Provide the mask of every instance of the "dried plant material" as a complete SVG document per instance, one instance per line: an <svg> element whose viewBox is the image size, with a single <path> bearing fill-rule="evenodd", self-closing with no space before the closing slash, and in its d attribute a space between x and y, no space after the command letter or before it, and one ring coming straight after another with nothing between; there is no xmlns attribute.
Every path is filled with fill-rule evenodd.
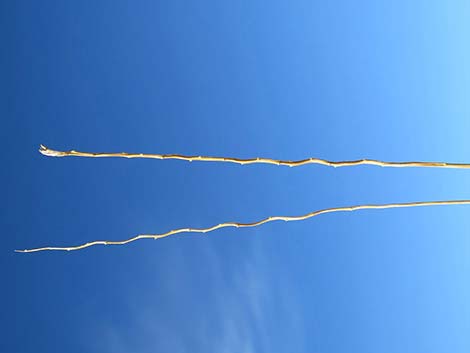
<svg viewBox="0 0 470 353"><path fill-rule="evenodd" d="M155 154L133 153L119 152L121 153L107 153L81 152L73 150L67 151L59 151L50 149L43 145L40 145L39 152L46 156L57 157L66 157L70 156L99 158L108 157L133 158L137 158L158 159L162 160L167 159L174 159L188 161L220 162L233 163L244 165L249 164L265 164L282 165L291 167L295 167L310 164L315 164L333 167L340 167L362 165L372 165L384 167L418 167L441 168L453 168L466 169L470 168L470 164L462 163L436 162L425 162L421 161L407 162L391 162L369 159L365 159L345 161L332 161L316 158L310 158L294 161L278 160L267 158L257 158L245 159L225 157L195 156L188 156L176 154Z"/></svg>
<svg viewBox="0 0 470 353"><path fill-rule="evenodd" d="M113 241L103 240L95 241L76 246L66 247L46 247L21 250L14 251L26 253L52 250L68 251L79 250L97 245L124 245L142 239L159 239L180 233L206 233L214 231L221 228L230 227L242 228L245 227L256 227L269 222L278 221L298 221L305 220L323 214L337 212L362 210L363 209L382 209L395 208L414 207L444 205L470 205L470 200L452 200L448 201L430 201L402 203L363 205L344 207L330 208L316 211L300 216L279 216L269 217L253 223L241 223L231 222L223 223L207 228L182 228L170 231L160 234L142 234L126 240L118 241Z"/></svg>

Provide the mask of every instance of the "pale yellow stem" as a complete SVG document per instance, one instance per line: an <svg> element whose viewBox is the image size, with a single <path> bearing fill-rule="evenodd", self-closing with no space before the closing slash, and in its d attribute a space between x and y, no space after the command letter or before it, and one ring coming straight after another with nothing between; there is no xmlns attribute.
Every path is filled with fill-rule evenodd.
<svg viewBox="0 0 470 353"><path fill-rule="evenodd" d="M281 220L284 221L299 221L303 220L327 213L347 211L354 211L364 209L379 209L396 208L413 207L443 205L470 205L470 200L452 200L448 201L430 201L402 203L366 205L361 205L344 207L330 208L316 211L299 216L279 216L269 217L253 223L241 223L231 222L223 223L207 228L184 228L173 230L160 234L142 234L126 240L118 241L109 241L105 240L99 241L95 241L76 246L66 247L46 247L21 250L14 251L26 253L50 250L55 250L68 251L84 249L96 245L124 245L142 239L158 239L163 238L180 233L207 233L221 228L230 227L234 227L238 228L245 227L256 227L269 222Z"/></svg>
<svg viewBox="0 0 470 353"><path fill-rule="evenodd" d="M73 150L67 151L59 151L53 150L41 145L39 150L43 155L55 157L66 157L70 156L81 157L91 157L95 158L108 157L133 158L161 159L159 160L170 159L184 160L189 162L196 161L234 163L243 165L250 164L265 164L282 165L291 167L295 167L310 164L316 164L334 167L339 167L361 165L372 165L384 167L420 167L443 168L455 168L466 169L470 168L470 164L464 163L432 162L413 161L405 162L391 162L369 159L365 159L345 161L332 161L316 158L310 158L294 161L278 160L267 158L255 158L245 159L225 157L195 156L188 156L176 154L155 154L133 153L119 152L121 153L105 153L81 152Z"/></svg>

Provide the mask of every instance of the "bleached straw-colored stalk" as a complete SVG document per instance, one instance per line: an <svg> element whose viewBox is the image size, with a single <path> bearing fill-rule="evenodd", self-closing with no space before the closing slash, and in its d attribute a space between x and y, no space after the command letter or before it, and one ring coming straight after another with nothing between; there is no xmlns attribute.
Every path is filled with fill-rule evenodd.
<svg viewBox="0 0 470 353"><path fill-rule="evenodd" d="M380 204L362 205L324 209L298 216L278 216L270 217L251 223L244 223L230 222L222 223L206 228L182 228L169 231L165 233L157 234L142 234L126 240L118 241L101 240L89 242L78 246L62 247L45 247L14 251L26 253L53 250L68 251L79 250L97 245L124 245L142 239L159 239L180 233L206 233L214 231L221 228L230 227L242 228L243 227L255 227L269 222L278 221L298 221L305 220L323 214L337 212L362 210L363 209L381 209L396 208L413 207L443 205L470 205L470 200L451 200L447 201L430 201L402 203Z"/></svg>
<svg viewBox="0 0 470 353"><path fill-rule="evenodd" d="M332 161L316 158L310 158L294 161L270 159L271 158L254 158L246 159L227 157L193 156L188 156L176 154L156 154L134 153L121 152L115 153L106 153L82 152L73 150L67 151L59 151L50 149L43 145L40 145L39 152L46 156L59 157L67 157L71 156L80 157L90 157L94 158L113 157L128 158L167 159L174 159L188 161L218 162L233 163L244 165L249 164L267 164L280 165L294 167L310 164L315 164L333 167L340 167L362 165L372 165L384 167L418 167L441 168L449 168L470 169L470 164L466 163L432 162L417 161L399 162L390 162L371 159L364 159L344 161Z"/></svg>

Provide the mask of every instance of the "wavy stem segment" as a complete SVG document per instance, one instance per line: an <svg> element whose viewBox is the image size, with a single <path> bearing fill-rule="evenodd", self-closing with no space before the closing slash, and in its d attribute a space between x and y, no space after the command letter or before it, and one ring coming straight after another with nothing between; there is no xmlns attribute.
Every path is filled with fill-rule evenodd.
<svg viewBox="0 0 470 353"><path fill-rule="evenodd" d="M214 231L221 228L232 227L240 228L245 227L255 227L269 222L278 221L298 221L305 220L323 214L337 212L362 210L363 209L382 209L395 208L414 207L444 205L470 205L470 200L450 200L448 201L430 201L418 202L400 203L382 204L362 205L343 207L331 208L319 210L299 216L277 216L269 217L253 223L241 223L233 222L221 223L208 228L182 228L159 234L142 234L126 240L118 241L114 241L102 240L90 242L81 245L68 247L46 247L21 250L14 250L17 252L28 253L33 252L58 250L63 251L68 251L79 250L97 245L124 245L142 239L159 239L180 233L206 233Z"/></svg>
<svg viewBox="0 0 470 353"><path fill-rule="evenodd" d="M40 145L39 152L46 156L59 157L66 157L70 156L99 158L106 157L135 158L160 159L160 160L173 159L189 161L219 162L234 163L243 165L250 164L265 164L282 165L291 167L295 167L310 164L315 164L333 167L340 167L362 165L372 165L384 167L418 167L441 168L449 168L470 169L470 164L466 163L430 162L417 161L401 162L391 162L369 159L365 159L345 161L332 161L316 158L310 158L294 161L270 159L271 158L257 158L245 159L225 157L195 156L188 156L176 154L155 154L133 153L119 152L121 153L105 153L81 152L73 150L67 151L59 151L50 149L43 145Z"/></svg>

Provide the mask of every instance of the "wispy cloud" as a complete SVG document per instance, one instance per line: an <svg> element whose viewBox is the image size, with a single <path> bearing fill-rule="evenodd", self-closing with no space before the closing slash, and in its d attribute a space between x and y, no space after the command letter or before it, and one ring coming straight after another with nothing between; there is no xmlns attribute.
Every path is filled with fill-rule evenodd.
<svg viewBox="0 0 470 353"><path fill-rule="evenodd" d="M303 339L301 311L289 278L278 266L274 269L259 239L250 239L243 254L236 257L237 262L231 265L217 251L212 242L206 242L202 249L205 261L197 271L204 276L203 288L198 288L198 283L190 277L194 270L190 268L191 264L181 252L175 254L167 268L172 270L144 289L145 294L136 294L139 298L129 298L130 315L129 330L124 326L105 324L100 329L100 342L98 350L102 352L145 352L168 351L179 353L210 352L232 352L243 353L279 351L279 341L286 337L285 347L296 345L295 351L301 351ZM190 303L197 306L193 310L187 306L193 292L204 293L206 300L202 303ZM165 303L154 301L151 294L156 291L165 291ZM278 332L281 324L283 333Z"/></svg>

